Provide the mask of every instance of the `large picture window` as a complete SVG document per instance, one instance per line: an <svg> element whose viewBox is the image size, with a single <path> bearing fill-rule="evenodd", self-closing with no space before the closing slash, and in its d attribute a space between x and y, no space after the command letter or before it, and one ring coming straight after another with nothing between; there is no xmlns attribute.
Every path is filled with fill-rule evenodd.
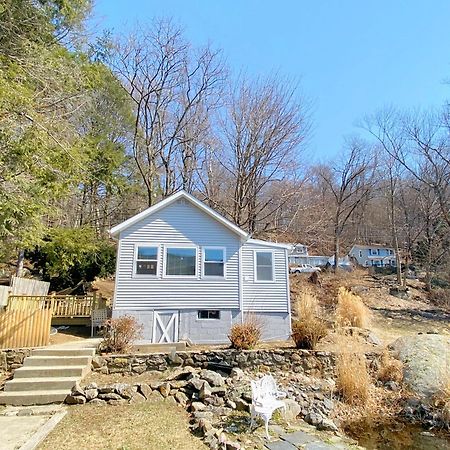
<svg viewBox="0 0 450 450"><path fill-rule="evenodd" d="M136 264L135 273L139 275L157 275L158 257L158 247L154 246L137 246Z"/></svg>
<svg viewBox="0 0 450 450"><path fill-rule="evenodd" d="M255 261L256 277L256 281L273 281L274 277L273 270L273 256L272 252L260 251L256 251L255 253L256 263Z"/></svg>
<svg viewBox="0 0 450 450"><path fill-rule="evenodd" d="M212 248L204 247L204 270L203 272L205 277L224 277L225 273L225 252L223 248Z"/></svg>
<svg viewBox="0 0 450 450"><path fill-rule="evenodd" d="M182 248L168 247L166 250L166 275L171 276L196 276L196 248Z"/></svg>

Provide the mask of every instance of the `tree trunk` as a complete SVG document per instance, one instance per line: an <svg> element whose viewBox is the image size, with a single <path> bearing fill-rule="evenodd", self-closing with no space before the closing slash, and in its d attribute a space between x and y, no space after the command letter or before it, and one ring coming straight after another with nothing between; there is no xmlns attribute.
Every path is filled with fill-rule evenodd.
<svg viewBox="0 0 450 450"><path fill-rule="evenodd" d="M18 255L18 257L16 269L16 275L17 277L21 277L23 273L24 259L24 249L20 249Z"/></svg>
<svg viewBox="0 0 450 450"><path fill-rule="evenodd" d="M335 274L338 270L339 266L340 242L340 234L336 232L335 236L334 245L334 270Z"/></svg>

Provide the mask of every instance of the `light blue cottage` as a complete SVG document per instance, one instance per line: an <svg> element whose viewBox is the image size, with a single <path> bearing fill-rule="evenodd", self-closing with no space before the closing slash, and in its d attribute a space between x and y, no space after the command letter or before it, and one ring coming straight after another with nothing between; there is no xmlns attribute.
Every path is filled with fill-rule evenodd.
<svg viewBox="0 0 450 450"><path fill-rule="evenodd" d="M194 343L225 343L232 324L242 322L249 314L263 325L263 340L277 340L289 338L290 332L290 308L288 258L289 245L253 239L245 232L190 194L180 191L111 229L110 234L118 240L118 246L113 313L113 317L127 314L135 317L144 327L144 339L155 343L188 340Z"/></svg>

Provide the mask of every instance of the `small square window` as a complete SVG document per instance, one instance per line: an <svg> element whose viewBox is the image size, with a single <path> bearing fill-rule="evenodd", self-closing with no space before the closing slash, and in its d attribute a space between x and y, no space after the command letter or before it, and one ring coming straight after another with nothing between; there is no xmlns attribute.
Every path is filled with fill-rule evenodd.
<svg viewBox="0 0 450 450"><path fill-rule="evenodd" d="M220 311L218 310L199 310L198 313L198 319L208 319L219 320L220 318Z"/></svg>
<svg viewBox="0 0 450 450"><path fill-rule="evenodd" d="M210 247L211 248L204 247L204 277L224 277L225 259L224 253L224 249L220 248L216 248Z"/></svg>
<svg viewBox="0 0 450 450"><path fill-rule="evenodd" d="M135 273L141 275L157 275L158 255L158 247L142 246L138 246L137 253Z"/></svg>

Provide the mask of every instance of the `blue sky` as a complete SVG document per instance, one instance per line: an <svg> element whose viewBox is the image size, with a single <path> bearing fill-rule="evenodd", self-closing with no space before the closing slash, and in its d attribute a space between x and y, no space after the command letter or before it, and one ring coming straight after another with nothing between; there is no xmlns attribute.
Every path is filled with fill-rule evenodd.
<svg viewBox="0 0 450 450"><path fill-rule="evenodd" d="M387 105L396 105L402 108L429 107L441 106L450 96L450 85L445 84L445 80L450 78L450 0L440 0L240 0L96 0L94 11L97 27L122 31L137 20L141 22L157 17L171 17L184 28L187 38L199 46L208 42L222 50L231 69L236 72L243 71L249 75L264 75L276 72L294 79L300 79L303 92L312 102L312 134L309 144L309 153L320 159L327 159L337 154L342 147L344 137L358 131L354 123L363 116Z"/></svg>

